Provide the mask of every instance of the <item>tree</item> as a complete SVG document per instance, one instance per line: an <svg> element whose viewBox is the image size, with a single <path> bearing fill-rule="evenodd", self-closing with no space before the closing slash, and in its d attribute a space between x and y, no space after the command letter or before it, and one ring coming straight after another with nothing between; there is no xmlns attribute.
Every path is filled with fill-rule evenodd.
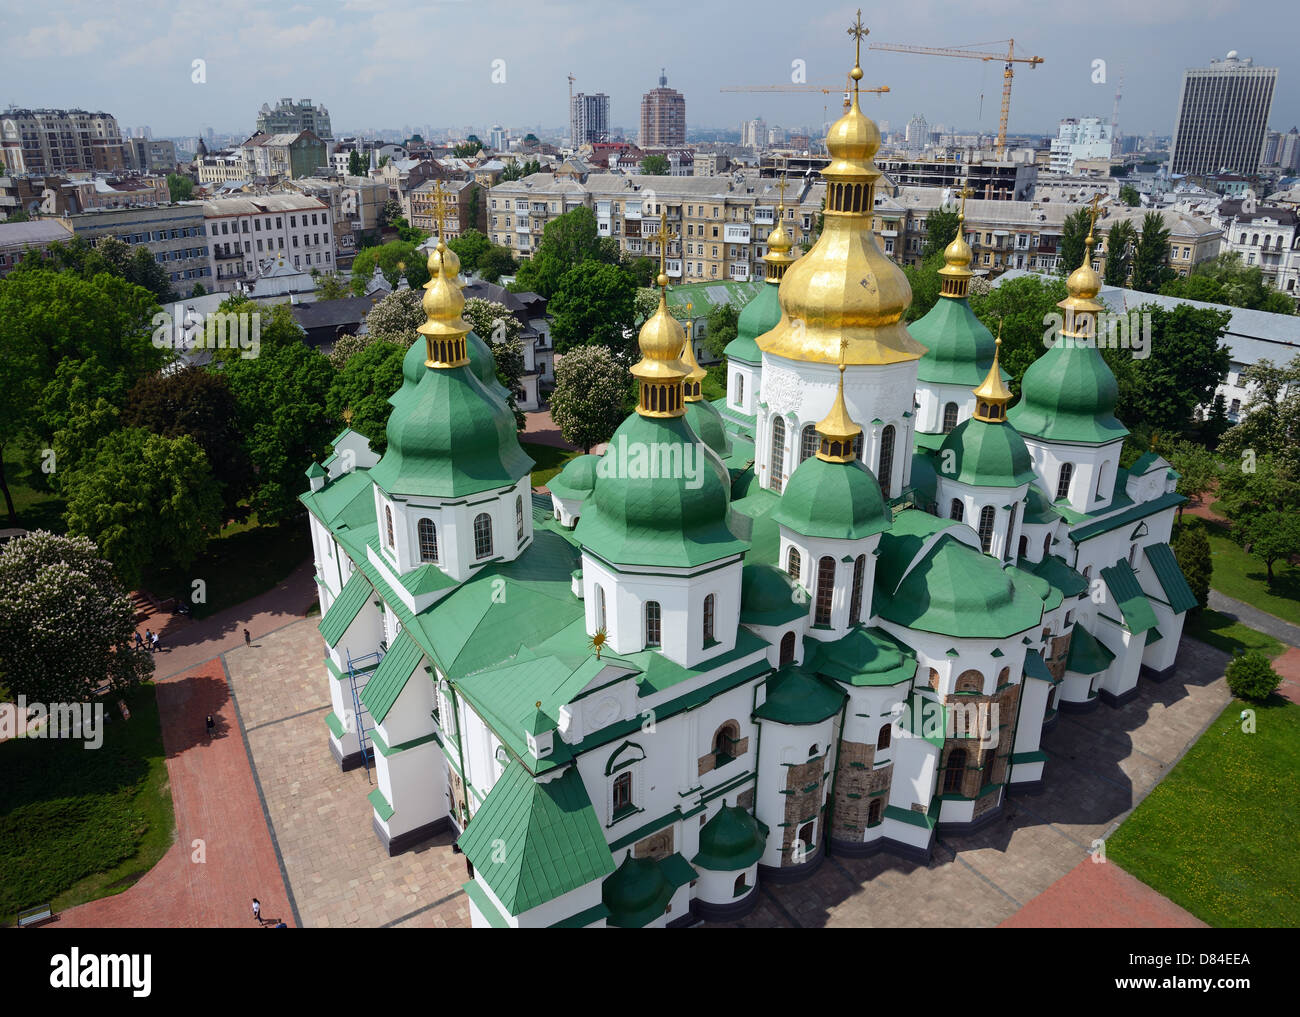
<svg viewBox="0 0 1300 1017"><path fill-rule="evenodd" d="M145 649L133 646L134 616L132 605L108 562L102 559L91 541L83 537L65 537L38 530L0 546L0 656L4 669L4 681L13 694L46 703L93 701L97 689L106 682L116 694L148 680L153 670L152 655Z"/></svg>
<svg viewBox="0 0 1300 1017"><path fill-rule="evenodd" d="M377 162L377 168L382 169L390 160L390 155L384 155L380 156Z"/></svg>
<svg viewBox="0 0 1300 1017"><path fill-rule="evenodd" d="M366 316L366 333L374 340L384 340L397 343L405 350L419 337L416 330L428 319L422 304L424 293L417 289L391 292L372 307Z"/></svg>
<svg viewBox="0 0 1300 1017"><path fill-rule="evenodd" d="M473 138L461 144L453 146L453 157L464 159L470 158L482 151L483 147L481 142L477 138Z"/></svg>
<svg viewBox="0 0 1300 1017"><path fill-rule="evenodd" d="M492 246L487 236L475 229L466 229L459 237L448 240L447 245L459 257L463 271L468 274L473 272L478 268L480 260Z"/></svg>
<svg viewBox="0 0 1300 1017"><path fill-rule="evenodd" d="M986 327L996 335L1001 324L1003 341L1000 354L1000 365L1012 375L1010 383L1012 390L1018 393L1025 371L1045 350L1044 333L1046 316L1061 313L1056 304L1066 297L1065 282L1058 277L1030 274L1004 282L986 294L971 294L970 301L972 308Z"/></svg>
<svg viewBox="0 0 1300 1017"><path fill-rule="evenodd" d="M644 157L640 165L641 174L655 176L666 175L670 174L670 163L666 156L658 154L653 154Z"/></svg>
<svg viewBox="0 0 1300 1017"><path fill-rule="evenodd" d="M920 254L923 262L935 254L941 254L945 249L957 236L960 226L959 213L954 209L946 209L941 207L928 214L926 221L926 237Z"/></svg>
<svg viewBox="0 0 1300 1017"><path fill-rule="evenodd" d="M188 177L178 174L170 173L165 177L169 188L171 202L175 202L191 200L193 195L194 181Z"/></svg>
<svg viewBox="0 0 1300 1017"><path fill-rule="evenodd" d="M510 250L504 247L493 245L479 258L478 272L481 278L490 283L497 283L503 275L515 274L518 264ZM523 286L521 291L528 288Z"/></svg>
<svg viewBox="0 0 1300 1017"><path fill-rule="evenodd" d="M482 190L477 184L471 187L467 202L465 219L469 229L463 232L476 231L481 219L486 224L482 202Z"/></svg>
<svg viewBox="0 0 1300 1017"><path fill-rule="evenodd" d="M636 286L641 287L649 287L653 285L658 269L657 262L651 258L642 256L632 258L626 261L625 265L632 277Z"/></svg>
<svg viewBox="0 0 1300 1017"><path fill-rule="evenodd" d="M147 248L141 246L134 249L126 265L124 276L126 280L151 292L160 303L165 304L173 300L175 295L171 287L168 273Z"/></svg>
<svg viewBox="0 0 1300 1017"><path fill-rule="evenodd" d="M515 393L519 388L525 365L524 353L521 337L522 325L517 317L502 304L477 297L471 297L465 301L463 317L472 327L473 332L486 342L494 357L497 379L508 391L508 403L515 417L517 429L524 429L527 420L518 408Z"/></svg>
<svg viewBox="0 0 1300 1017"><path fill-rule="evenodd" d="M364 158L359 150L354 149L349 153L347 174L351 176L362 176L367 175L368 167Z"/></svg>
<svg viewBox="0 0 1300 1017"><path fill-rule="evenodd" d="M1212 401L1217 386L1226 378L1232 355L1222 340L1230 318L1226 312L1183 304L1170 309L1156 305L1143 305L1135 310L1141 321L1150 315L1151 327L1150 347L1145 358L1135 359L1133 351L1115 347L1103 349L1103 355L1117 376L1121 389L1117 412L1121 419L1142 420L1159 433L1184 433L1193 426L1193 410ZM1126 392L1125 380L1132 384Z"/></svg>
<svg viewBox="0 0 1300 1017"><path fill-rule="evenodd" d="M1300 555L1300 517L1293 511L1266 511L1243 519L1233 527L1232 533L1249 553L1263 561L1266 567L1267 583L1271 587L1275 580L1273 566L1277 560L1288 561L1292 556Z"/></svg>
<svg viewBox="0 0 1300 1017"><path fill-rule="evenodd" d="M712 355L720 359L724 356L725 347L737 337L739 311L728 302L711 308L707 318L707 329L705 339L705 345Z"/></svg>
<svg viewBox="0 0 1300 1017"><path fill-rule="evenodd" d="M524 175L522 165L517 159L506 165L499 178L500 182L509 182L521 179Z"/></svg>
<svg viewBox="0 0 1300 1017"><path fill-rule="evenodd" d="M1108 286L1123 287L1127 281L1137 235L1131 220L1119 220L1111 226L1107 237L1106 260L1103 282Z"/></svg>
<svg viewBox="0 0 1300 1017"><path fill-rule="evenodd" d="M912 301L905 314L905 320L911 322L923 316L931 310L939 297L941 287L938 272L944 265L942 249L938 253L930 255L918 266L904 265L902 269L912 290Z"/></svg>
<svg viewBox="0 0 1300 1017"><path fill-rule="evenodd" d="M1291 471L1283 457L1267 454L1255 458L1252 450L1248 450L1239 462L1227 461L1218 486L1216 507L1234 521L1234 536L1240 527L1248 525L1250 520L1274 511L1300 512L1300 476Z"/></svg>
<svg viewBox="0 0 1300 1017"><path fill-rule="evenodd" d="M191 292L191 297L195 298L206 295L207 291L202 283L195 283Z"/></svg>
<svg viewBox="0 0 1300 1017"><path fill-rule="evenodd" d="M629 274L621 267L588 261L577 264L563 275L547 306L552 322L552 332L557 352L564 353L583 345L599 345L608 347L621 355L631 355L635 286Z"/></svg>
<svg viewBox="0 0 1300 1017"><path fill-rule="evenodd" d="M369 247L359 251L353 262L351 284L353 295L363 296L377 265L390 286L396 288L404 276L412 289L419 289L429 278L426 256L411 242L398 239L376 247Z"/></svg>
<svg viewBox="0 0 1300 1017"><path fill-rule="evenodd" d="M1061 275L1067 276L1083 264L1085 243L1091 229L1091 219L1089 209L1081 208L1066 217L1062 225L1062 233L1058 249L1058 270Z"/></svg>
<svg viewBox="0 0 1300 1017"><path fill-rule="evenodd" d="M609 440L624 416L624 404L629 383L629 374L607 347L592 345L577 348L559 358L555 368L556 386L550 400L550 413L566 441L588 453L593 445Z"/></svg>
<svg viewBox="0 0 1300 1017"><path fill-rule="evenodd" d="M379 224L381 228L389 225L403 216L402 204L396 199L388 198L382 207L379 216ZM379 165L383 166L385 161L381 161Z"/></svg>
<svg viewBox="0 0 1300 1017"><path fill-rule="evenodd" d="M1210 546L1204 528L1200 526L1181 527L1173 543L1173 549L1177 563L1197 601L1197 606L1194 611L1199 612L1206 607L1212 572L1212 559Z"/></svg>
<svg viewBox="0 0 1300 1017"><path fill-rule="evenodd" d="M370 344L351 357L333 379L326 397L326 408L329 416L336 421L348 420L348 426L369 439L370 449L381 456L387 448L386 426L393 408L388 399L401 387L403 379L402 369L406 348L393 342L379 341Z"/></svg>
<svg viewBox="0 0 1300 1017"><path fill-rule="evenodd" d="M168 438L187 436L203 450L222 493L222 520L242 519L246 514L239 504L248 494L253 479L251 467L236 420L237 406L226 377L198 367L188 367L171 373L157 373L141 378L131 390L121 417L121 425L130 428L141 428Z"/></svg>
<svg viewBox="0 0 1300 1017"><path fill-rule="evenodd" d="M1260 266L1246 266L1238 252L1227 252L1199 264L1189 276L1172 278L1162 286L1160 292L1167 295L1277 313L1294 314L1295 306L1290 297L1265 283Z"/></svg>
<svg viewBox="0 0 1300 1017"><path fill-rule="evenodd" d="M660 298L659 288L645 287L638 288L634 297L634 321L638 327L657 310Z"/></svg>
<svg viewBox="0 0 1300 1017"><path fill-rule="evenodd" d="M67 496L66 522L70 534L92 538L129 588L138 585L148 567L189 566L221 526L221 497L205 454L189 436L166 438L138 428L125 428L109 435L71 471L62 484Z"/></svg>
<svg viewBox="0 0 1300 1017"><path fill-rule="evenodd" d="M314 273L316 284L316 293L319 300L330 300L343 299L349 296L351 292L349 284L344 282L342 278L334 272Z"/></svg>
<svg viewBox="0 0 1300 1017"><path fill-rule="evenodd" d="M1283 367L1267 359L1262 359L1244 370L1240 379L1250 394L1239 423L1225 433L1220 443L1220 451L1227 456L1242 458L1248 453L1253 458L1274 456L1296 475L1300 474L1300 354Z"/></svg>
<svg viewBox="0 0 1300 1017"><path fill-rule="evenodd" d="M1167 447L1160 447L1155 450L1163 455L1180 475L1177 491L1198 504L1202 495L1213 490L1217 483L1220 470L1218 459L1214 454L1202 446L1189 441L1177 441ZM1179 505L1178 516L1180 521L1184 505Z"/></svg>
<svg viewBox="0 0 1300 1017"><path fill-rule="evenodd" d="M535 292L549 300L556 292L565 273L588 260L600 260L600 246L595 215L589 208L579 207L552 220L544 227L542 241L530 260L520 264L516 279L522 288Z"/></svg>
<svg viewBox="0 0 1300 1017"><path fill-rule="evenodd" d="M1132 288L1148 292L1158 292L1163 285L1175 276L1168 266L1170 230L1165 224L1162 214L1156 210L1145 214L1142 223L1141 235L1134 249L1132 271Z"/></svg>
<svg viewBox="0 0 1300 1017"><path fill-rule="evenodd" d="M1249 650L1244 653L1236 656L1229 662L1225 673L1228 686L1233 695L1244 700L1262 702L1268 699L1281 684L1281 678L1272 665L1269 659L1261 650Z"/></svg>
<svg viewBox="0 0 1300 1017"><path fill-rule="evenodd" d="M1135 187L1130 184L1123 184L1120 188L1118 196L1120 202L1130 207L1138 207L1141 203L1141 198L1139 193Z"/></svg>
<svg viewBox="0 0 1300 1017"><path fill-rule="evenodd" d="M226 375L237 405L237 422L255 477L249 500L250 508L258 514L259 523L274 525L297 515L302 510L297 498L304 485L303 472L313 459L322 456L337 422L326 410L326 398L334 373L329 361L318 351L307 347L288 304L275 305L261 331L261 349L258 358L233 357L219 362L215 368Z"/></svg>

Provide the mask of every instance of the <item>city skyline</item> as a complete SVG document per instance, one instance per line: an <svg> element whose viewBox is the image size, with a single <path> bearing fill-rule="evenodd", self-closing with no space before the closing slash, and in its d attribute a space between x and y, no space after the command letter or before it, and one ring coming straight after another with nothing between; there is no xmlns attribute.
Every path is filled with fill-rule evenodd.
<svg viewBox="0 0 1300 1017"><path fill-rule="evenodd" d="M791 128L835 119L840 95L721 93L720 88L788 83L801 66L808 84L838 87L847 69L843 35L854 8L838 6L812 15L770 1L749 5L743 22L728 11L677 2L598 9L581 0L545 5L341 1L272 9L232 0L216 21L192 1L170 6L149 0L117 18L114 4L99 4L89 17L79 4L57 2L9 14L8 81L0 96L3 106L104 109L126 126L149 124L155 136L186 136L210 126L219 133L252 133L259 107L287 95L328 105L338 133L404 124L540 125L562 129L567 120L568 73L575 75L574 91L609 94L612 126L635 130L641 96L656 84L661 66L688 102L690 128L732 129L751 117ZM864 98L865 113L899 126L917 112L962 131L996 133L1001 86L997 64L866 50L874 42L943 47L1014 35L1018 53L1043 55L1042 67L1017 66L1009 134L1052 135L1062 116L1109 115L1121 73L1124 81L1118 128L1122 134L1172 134L1183 72L1236 50L1259 66L1280 67L1270 129L1285 131L1300 120L1300 81L1286 68L1287 45L1269 24L1286 9L1278 2L1251 5L1252 22L1242 23L1243 3L1177 5L1161 0L1138 9L1110 0L1078 9L1020 11L1002 3L972 3L956 10L925 0L898 10L865 12L864 85L888 84L891 94ZM441 63L430 68L428 32L412 30L427 21L432 9L443 31L463 37L456 46L437 49ZM709 58L710 40L724 40L729 50L754 55L736 65ZM632 52L601 43L619 37L647 40ZM79 69L74 79L56 72L70 58ZM692 24L691 33L664 32L669 24ZM484 32L488 24L509 26L506 32ZM528 40L545 37L547 47L530 46ZM674 41L656 47L657 35Z"/></svg>

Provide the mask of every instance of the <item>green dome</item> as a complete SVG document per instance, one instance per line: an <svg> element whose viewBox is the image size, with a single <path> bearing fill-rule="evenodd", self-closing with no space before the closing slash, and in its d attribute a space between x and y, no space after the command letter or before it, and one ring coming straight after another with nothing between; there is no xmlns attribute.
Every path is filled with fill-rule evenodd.
<svg viewBox="0 0 1300 1017"><path fill-rule="evenodd" d="M813 456L800 463L789 480L779 504L770 514L772 519L805 536L844 539L856 539L883 531L890 526L890 517L877 480L867 468L858 462L840 463L828 462Z"/></svg>
<svg viewBox="0 0 1300 1017"><path fill-rule="evenodd" d="M796 667L785 667L768 680L766 699L754 712L754 717L788 725L807 725L821 722L838 712L846 699L843 691Z"/></svg>
<svg viewBox="0 0 1300 1017"><path fill-rule="evenodd" d="M985 379L992 365L996 346L994 337L973 312L966 299L940 297L934 306L923 317L908 325L908 332L928 349L918 362L917 381L935 384L946 383L975 387ZM1005 380L1011 376L1005 371L1001 371Z"/></svg>
<svg viewBox="0 0 1300 1017"><path fill-rule="evenodd" d="M752 563L742 568L741 605L740 621L747 624L768 625L780 625L808 616L807 597L788 574L774 565L763 563Z"/></svg>
<svg viewBox="0 0 1300 1017"><path fill-rule="evenodd" d="M617 429L596 470L595 488L574 533L579 543L607 561L618 564L690 567L744 552L749 546L732 532L728 524L730 479L724 466L695 435L684 417L650 418L634 413Z"/></svg>
<svg viewBox="0 0 1300 1017"><path fill-rule="evenodd" d="M675 889L664 875L658 862L653 858L633 858L630 851L622 865L602 883L602 900L610 912L606 922L612 926L626 928L640 928L661 916L670 901Z"/></svg>
<svg viewBox="0 0 1300 1017"><path fill-rule="evenodd" d="M497 378L495 357L487 343L472 330L467 336L467 353L473 373L495 397L508 402L509 391Z"/></svg>
<svg viewBox="0 0 1300 1017"><path fill-rule="evenodd" d="M423 374L430 369L426 368L427 348L423 336L418 335L404 357L402 369L403 377L403 389L418 384Z"/></svg>
<svg viewBox="0 0 1300 1017"><path fill-rule="evenodd" d="M696 436L720 457L726 459L731 453L731 444L726 432L725 425L718 409L708 401L701 400L686 403L686 418Z"/></svg>
<svg viewBox="0 0 1300 1017"><path fill-rule="evenodd" d="M567 500L581 500L591 493L595 484L597 466L600 456L585 454L570 460L562 470L546 484L552 493Z"/></svg>
<svg viewBox="0 0 1300 1017"><path fill-rule="evenodd" d="M727 358L754 364L761 364L761 352L755 340L779 324L782 313L778 298L779 286L775 283L765 283L754 297L747 303L738 316L737 337L725 347L724 353Z"/></svg>
<svg viewBox="0 0 1300 1017"><path fill-rule="evenodd" d="M502 402L493 398L467 367L440 369L422 368L423 374L415 385L405 385L389 400L394 408L387 425L388 448L369 476L385 493L439 497L456 497L511 485L529 473L534 463L519 446L513 415Z"/></svg>
<svg viewBox="0 0 1300 1017"><path fill-rule="evenodd" d="M1036 476L1029 451L1019 433L1006 421L994 423L968 418L945 437L937 456L937 466L944 478L975 486L994 487L1015 487L1033 482ZM945 472L945 466L951 466L951 472Z"/></svg>
<svg viewBox="0 0 1300 1017"><path fill-rule="evenodd" d="M716 871L741 871L758 861L765 849L765 839L754 816L743 808L725 805L704 826L699 833L699 852L691 861L699 867Z"/></svg>
<svg viewBox="0 0 1300 1017"><path fill-rule="evenodd" d="M1129 432L1113 413L1118 395L1115 377L1096 348L1076 344L1063 336L1028 368L1022 381L1020 402L1008 411L1008 418L1022 435L1056 441L1101 444L1123 438Z"/></svg>

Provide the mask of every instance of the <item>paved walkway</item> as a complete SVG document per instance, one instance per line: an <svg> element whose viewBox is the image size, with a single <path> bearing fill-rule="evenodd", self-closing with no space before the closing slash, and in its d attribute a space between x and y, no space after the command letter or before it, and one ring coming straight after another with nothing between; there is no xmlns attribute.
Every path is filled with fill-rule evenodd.
<svg viewBox="0 0 1300 1017"><path fill-rule="evenodd" d="M1278 689L1278 693L1292 702L1300 704L1300 648L1291 647L1273 661L1273 666L1282 678L1282 682Z"/></svg>
<svg viewBox="0 0 1300 1017"><path fill-rule="evenodd" d="M564 440L558 426L553 421L548 409L525 413L525 428L521 436L521 441L552 446L570 450L574 447Z"/></svg>
<svg viewBox="0 0 1300 1017"><path fill-rule="evenodd" d="M1075 868L999 926L1006 928L1054 928L1077 927L1102 928L1206 928L1206 924L1113 863L1095 862L1090 858L1079 863Z"/></svg>
<svg viewBox="0 0 1300 1017"><path fill-rule="evenodd" d="M1300 627L1259 609L1251 605L1228 597L1211 588L1208 595L1208 607L1248 626L1271 636L1292 647L1300 646Z"/></svg>

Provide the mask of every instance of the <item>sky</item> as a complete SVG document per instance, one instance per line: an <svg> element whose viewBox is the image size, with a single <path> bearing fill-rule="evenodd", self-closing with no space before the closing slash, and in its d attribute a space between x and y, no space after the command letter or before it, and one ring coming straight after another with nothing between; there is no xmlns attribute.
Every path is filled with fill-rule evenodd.
<svg viewBox="0 0 1300 1017"><path fill-rule="evenodd" d="M366 127L400 129L403 125L557 127L567 124L568 73L575 75L575 90L610 94L612 124L637 131L640 97L666 68L669 85L686 95L688 127L733 127L754 116L784 127L821 124L825 104L833 121L840 95L721 93L720 87L788 83L802 60L808 84L839 87L853 61L853 6L789 0L656 0L322 0L300 3L241 0L46 0L31 4L6 3L0 21L4 66L0 106L103 109L127 127L149 124L155 136L191 135L209 126L219 133L252 133L258 108L281 97L308 98L329 108L335 136ZM997 131L1001 89L1000 63L866 50L870 42L949 47L1016 38L1016 52L1045 58L1038 67L1016 65L1009 132L1051 134L1062 116L1110 115L1121 73L1120 133L1171 134L1183 71L1233 50L1279 72L1270 128L1284 131L1300 123L1300 68L1295 67L1294 0L1095 0L1057 5L999 0L908 0L864 8L864 86L889 85L889 95L863 97L867 115L899 129L915 113L959 131Z"/></svg>

